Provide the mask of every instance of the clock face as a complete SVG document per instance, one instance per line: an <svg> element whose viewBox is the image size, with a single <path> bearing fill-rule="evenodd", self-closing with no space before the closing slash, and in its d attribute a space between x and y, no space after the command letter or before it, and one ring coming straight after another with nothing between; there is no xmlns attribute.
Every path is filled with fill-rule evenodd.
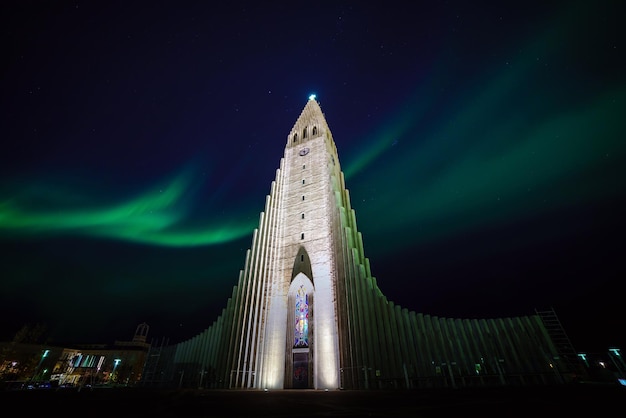
<svg viewBox="0 0 626 418"><path fill-rule="evenodd" d="M299 153L300 156L303 156L309 153L310 149L308 148L304 148L300 150Z"/></svg>

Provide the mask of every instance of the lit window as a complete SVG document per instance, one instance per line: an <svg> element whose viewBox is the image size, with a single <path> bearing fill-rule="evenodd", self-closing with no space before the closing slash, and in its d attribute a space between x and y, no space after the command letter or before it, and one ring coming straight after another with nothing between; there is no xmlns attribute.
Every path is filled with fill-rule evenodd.
<svg viewBox="0 0 626 418"><path fill-rule="evenodd" d="M294 348L303 347L308 347L308 323L309 315L308 296L302 285L300 286L295 297L295 307Z"/></svg>

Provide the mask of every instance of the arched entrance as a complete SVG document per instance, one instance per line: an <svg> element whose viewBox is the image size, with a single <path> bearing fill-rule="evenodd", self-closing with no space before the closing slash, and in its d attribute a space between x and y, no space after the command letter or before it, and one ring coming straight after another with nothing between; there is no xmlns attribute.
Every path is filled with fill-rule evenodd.
<svg viewBox="0 0 626 418"><path fill-rule="evenodd" d="M286 386L296 389L305 389L313 387L313 349L314 345L313 308L313 300L314 290L312 282L304 273L300 272L292 281L289 291L288 299L287 328L287 363L285 380Z"/></svg>

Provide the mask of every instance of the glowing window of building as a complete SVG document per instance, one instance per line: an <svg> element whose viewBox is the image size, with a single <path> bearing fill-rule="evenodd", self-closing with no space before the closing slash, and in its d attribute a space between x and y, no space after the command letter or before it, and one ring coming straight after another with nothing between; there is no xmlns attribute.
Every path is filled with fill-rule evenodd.
<svg viewBox="0 0 626 418"><path fill-rule="evenodd" d="M295 301L295 318L294 341L294 348L304 348L309 346L308 339L308 325L309 315L308 296L303 286L300 286L296 294Z"/></svg>

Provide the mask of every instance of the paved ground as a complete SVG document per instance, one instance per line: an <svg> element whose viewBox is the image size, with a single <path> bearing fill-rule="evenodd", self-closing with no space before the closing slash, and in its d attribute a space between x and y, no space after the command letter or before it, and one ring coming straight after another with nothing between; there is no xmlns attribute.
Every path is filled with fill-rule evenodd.
<svg viewBox="0 0 626 418"><path fill-rule="evenodd" d="M263 391L251 390L177 390L173 391L132 388L121 389L65 390L29 390L0 392L3 410L15 410L12 416L119 417L345 417L452 417L456 416L475 417L595 417L593 418L626 416L626 387L618 386L577 384L570 386L520 388L504 387L500 388L415 390L407 391L330 391L298 390Z"/></svg>

